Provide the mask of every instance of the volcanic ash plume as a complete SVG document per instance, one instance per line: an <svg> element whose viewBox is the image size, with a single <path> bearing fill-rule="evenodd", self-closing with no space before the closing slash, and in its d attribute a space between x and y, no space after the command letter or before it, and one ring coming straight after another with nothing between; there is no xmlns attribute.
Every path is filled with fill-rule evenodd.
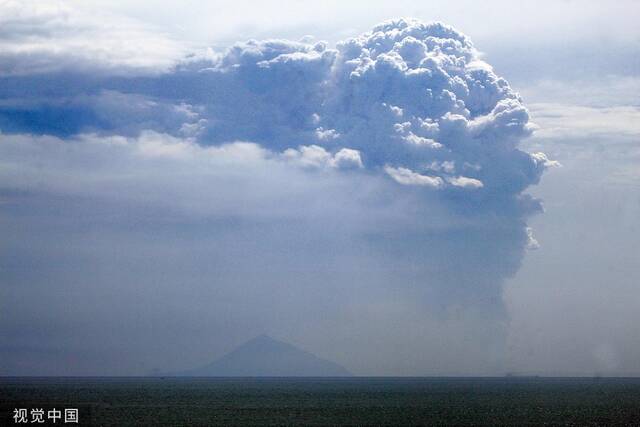
<svg viewBox="0 0 640 427"><path fill-rule="evenodd" d="M523 193L553 163L542 153L525 153L517 144L533 132L528 113L517 93L484 62L467 36L444 24L393 20L330 48L324 42L272 40L240 42L223 52L203 51L155 69L147 54L141 70L130 57L104 55L92 63L92 43L64 43L54 49L38 38L39 67L28 66L35 56L23 53L18 33L9 42L13 75L0 77L10 91L0 92L0 195L5 209L2 236L14 257L5 259L5 280L13 285L7 294L9 322L0 327L15 349L68 343L58 354L80 348L87 354L140 354L167 369L187 368L214 343L230 346L237 337L278 330L304 344L322 343L353 356L344 363L363 373L489 372L502 315L501 284L518 269L524 250L538 246L526 220L541 204ZM167 341L177 348L191 348L194 359L173 367ZM36 325L43 318L50 343L37 342L21 325ZM52 18L51 37L76 34L59 28L74 22ZM66 373L93 372L89 356ZM63 341L68 325L77 325L75 336ZM83 305L72 306L58 295L71 295ZM35 21L39 28L49 25L44 16ZM33 301L27 308L16 301ZM27 21L19 27L29 34Z"/></svg>

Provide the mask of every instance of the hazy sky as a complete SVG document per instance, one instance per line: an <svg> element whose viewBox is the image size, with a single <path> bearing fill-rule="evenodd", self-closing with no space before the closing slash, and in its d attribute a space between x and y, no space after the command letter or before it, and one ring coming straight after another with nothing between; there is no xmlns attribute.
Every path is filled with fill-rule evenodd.
<svg viewBox="0 0 640 427"><path fill-rule="evenodd" d="M151 1L0 2L0 374L124 375L187 369L207 363L254 336L265 332L365 375L500 375L511 372L557 375L640 375L640 39L638 2L302 2L182 2L178 5ZM436 20L452 26L425 25Z"/></svg>

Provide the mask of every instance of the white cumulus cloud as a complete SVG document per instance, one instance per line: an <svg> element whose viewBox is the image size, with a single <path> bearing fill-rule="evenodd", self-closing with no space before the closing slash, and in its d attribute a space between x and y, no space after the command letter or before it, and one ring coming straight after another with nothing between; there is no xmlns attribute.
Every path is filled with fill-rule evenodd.
<svg viewBox="0 0 640 427"><path fill-rule="evenodd" d="M404 185L415 185L433 188L440 188L443 184L442 177L422 175L406 168L400 167L397 168L386 166L385 171L397 182Z"/></svg>

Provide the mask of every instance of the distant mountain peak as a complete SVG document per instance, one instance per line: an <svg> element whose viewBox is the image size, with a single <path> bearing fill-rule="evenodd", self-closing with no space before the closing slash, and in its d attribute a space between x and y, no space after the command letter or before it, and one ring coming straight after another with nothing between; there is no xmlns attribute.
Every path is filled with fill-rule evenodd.
<svg viewBox="0 0 640 427"><path fill-rule="evenodd" d="M333 362L323 359L290 344L273 338L265 334L261 334L240 345L217 360L206 366L183 373L187 376L243 376L247 377L266 376L352 376L350 372L343 367Z"/></svg>
<svg viewBox="0 0 640 427"><path fill-rule="evenodd" d="M292 345L288 343L275 339L270 336L266 334L261 334L245 342L234 349L232 353L242 349L256 346L260 346L261 350L273 349L286 348L291 349L295 349L299 351L304 351L298 349Z"/></svg>
<svg viewBox="0 0 640 427"><path fill-rule="evenodd" d="M245 345L251 343L284 343L274 338L264 333L263 333L247 341L243 344L241 345Z"/></svg>

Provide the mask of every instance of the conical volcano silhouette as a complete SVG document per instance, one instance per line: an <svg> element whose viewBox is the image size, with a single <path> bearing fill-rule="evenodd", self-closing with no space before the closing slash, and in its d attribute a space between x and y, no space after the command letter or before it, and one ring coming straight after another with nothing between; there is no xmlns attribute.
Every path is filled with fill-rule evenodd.
<svg viewBox="0 0 640 427"><path fill-rule="evenodd" d="M209 365L186 372L182 375L193 376L231 376L235 377L278 376L351 376L350 372L343 367L333 362L318 357L284 342L276 340L266 335L261 335L248 341Z"/></svg>

